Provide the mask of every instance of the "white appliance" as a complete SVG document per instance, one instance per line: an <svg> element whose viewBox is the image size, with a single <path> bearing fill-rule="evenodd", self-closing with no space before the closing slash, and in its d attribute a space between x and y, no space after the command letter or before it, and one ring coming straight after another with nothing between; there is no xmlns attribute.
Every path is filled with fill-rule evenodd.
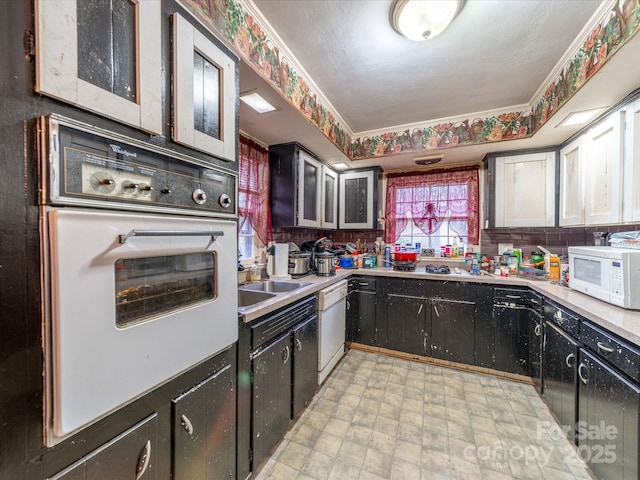
<svg viewBox="0 0 640 480"><path fill-rule="evenodd" d="M569 269L570 275L569 286L574 289L617 306L628 309L640 309L640 250L601 246L584 246L582 247L569 247Z"/></svg>
<svg viewBox="0 0 640 480"><path fill-rule="evenodd" d="M41 247L42 252L45 352L45 439L50 446L139 397L237 341L237 288L229 279L236 276L237 244L237 224L235 220L235 174L210 167L179 162L172 152L100 132L54 115L41 120L43 143L50 143L42 156Z"/></svg>
<svg viewBox="0 0 640 480"><path fill-rule="evenodd" d="M344 354L345 350L346 308L346 298L348 291L348 283L345 279L319 292L318 303L318 326L319 330L318 367L318 385L322 384L326 378Z"/></svg>

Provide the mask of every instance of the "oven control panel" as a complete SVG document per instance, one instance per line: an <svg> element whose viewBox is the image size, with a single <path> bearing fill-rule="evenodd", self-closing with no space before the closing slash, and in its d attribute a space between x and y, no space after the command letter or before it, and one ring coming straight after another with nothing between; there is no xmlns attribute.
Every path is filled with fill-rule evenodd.
<svg viewBox="0 0 640 480"><path fill-rule="evenodd" d="M49 164L43 167L44 189L47 193L44 203L55 205L79 205L132 210L155 211L207 216L236 216L237 176L234 172L193 163L182 155L131 139L120 137L112 138L86 128L79 129L48 118Z"/></svg>

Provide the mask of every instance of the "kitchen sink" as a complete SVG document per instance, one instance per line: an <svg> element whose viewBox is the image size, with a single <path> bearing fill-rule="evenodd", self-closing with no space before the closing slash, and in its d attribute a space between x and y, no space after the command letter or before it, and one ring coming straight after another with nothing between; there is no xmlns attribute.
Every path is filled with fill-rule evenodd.
<svg viewBox="0 0 640 480"><path fill-rule="evenodd" d="M289 292L310 285L310 283L306 283L286 281L265 280L257 283L243 285L238 289L240 290L256 292L263 292L280 293Z"/></svg>
<svg viewBox="0 0 640 480"><path fill-rule="evenodd" d="M252 306L256 304L267 300L274 297L276 295L273 293L269 293L261 291L249 290L242 288L238 288L238 306L239 308Z"/></svg>

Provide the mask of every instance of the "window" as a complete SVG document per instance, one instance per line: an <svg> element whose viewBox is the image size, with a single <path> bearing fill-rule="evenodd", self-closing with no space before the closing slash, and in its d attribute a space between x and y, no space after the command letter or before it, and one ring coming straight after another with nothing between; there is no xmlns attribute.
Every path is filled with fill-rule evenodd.
<svg viewBox="0 0 640 480"><path fill-rule="evenodd" d="M267 150L250 139L240 136L238 213L239 217L238 240L238 248L243 260L252 260L256 255L256 247L262 247L272 240L271 219L269 204L269 159Z"/></svg>
<svg viewBox="0 0 640 480"><path fill-rule="evenodd" d="M387 174L386 211L386 243L391 244L399 243L403 245L420 243L422 248L432 248L439 250L442 245L459 243L461 238L464 243L477 244L479 240L479 180L477 167L466 167L456 169L394 174Z"/></svg>

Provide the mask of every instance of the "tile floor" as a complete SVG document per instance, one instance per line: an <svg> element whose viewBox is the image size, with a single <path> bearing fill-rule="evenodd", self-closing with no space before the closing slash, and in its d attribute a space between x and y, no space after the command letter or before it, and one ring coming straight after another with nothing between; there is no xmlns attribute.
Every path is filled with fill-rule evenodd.
<svg viewBox="0 0 640 480"><path fill-rule="evenodd" d="M567 480L592 478L568 441L556 433L557 424L532 386L498 378L356 350L350 350L258 474L255 480L274 479L360 480L371 479L433 480L446 479L523 479Z"/></svg>

